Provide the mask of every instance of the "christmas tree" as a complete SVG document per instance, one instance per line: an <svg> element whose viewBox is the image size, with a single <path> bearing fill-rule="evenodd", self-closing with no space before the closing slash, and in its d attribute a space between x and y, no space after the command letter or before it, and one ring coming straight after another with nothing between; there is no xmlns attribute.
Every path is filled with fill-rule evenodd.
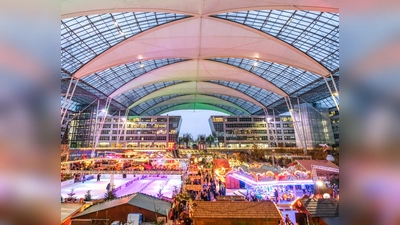
<svg viewBox="0 0 400 225"><path fill-rule="evenodd" d="M68 161L69 157L69 122L66 126L66 128L63 136L61 142L61 162L63 162Z"/></svg>

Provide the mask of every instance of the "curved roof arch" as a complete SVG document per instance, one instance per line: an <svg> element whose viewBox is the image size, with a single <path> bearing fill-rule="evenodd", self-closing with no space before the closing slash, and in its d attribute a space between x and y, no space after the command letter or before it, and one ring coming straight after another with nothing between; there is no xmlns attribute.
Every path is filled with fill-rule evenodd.
<svg viewBox="0 0 400 225"><path fill-rule="evenodd" d="M197 104L189 103L182 103L184 104L179 104L170 106L166 106L160 107L149 112L149 115L160 115L169 112L179 110L209 110L216 111L228 114L229 115L239 115L241 114L237 112L237 110L235 114L235 110L230 111L217 106L212 105L204 103L195 103Z"/></svg>
<svg viewBox="0 0 400 225"><path fill-rule="evenodd" d="M219 80L232 81L251 85L265 89L283 96L287 96L287 94L272 83L267 80L247 71L241 69L237 67L219 63L219 62L207 60L189 60L164 66L137 77L119 88L110 95L111 98L132 89L154 83L179 80L192 81L198 81Z"/></svg>
<svg viewBox="0 0 400 225"><path fill-rule="evenodd" d="M192 14L214 14L229 11L233 11L253 9L281 9L304 10L310 10L332 12L339 12L339 1L305 0L276 0L260 1L256 0L236 1L221 1L207 0L203 1L193 0L171 0L167 1L133 0L69 0L67 1L61 1L61 17L64 18L73 17L91 14L100 14L112 12L132 12L137 10L144 11L159 11Z"/></svg>
<svg viewBox="0 0 400 225"><path fill-rule="evenodd" d="M248 96L258 102L261 103L261 108L266 107L282 98L283 100L283 97L274 93L268 91L264 89L250 85L235 82L231 81L211 80L210 82L233 89L245 94L247 96Z"/></svg>
<svg viewBox="0 0 400 225"><path fill-rule="evenodd" d="M104 69L129 62L157 58L200 58L225 57L258 58L303 69L325 77L329 72L326 68L303 52L281 40L275 37L252 28L248 26L229 21L211 17L204 18L192 17L156 27L141 34L133 36L117 45L110 48L86 64L75 73L74 76L80 78Z"/></svg>
<svg viewBox="0 0 400 225"><path fill-rule="evenodd" d="M231 103L243 109L251 114L253 114L258 111L262 110L262 108L250 102L232 96L215 94L203 94L200 96L206 96L215 97ZM175 94L173 95L167 95L156 98L151 99L144 102L130 109L135 115L140 115L147 110L157 104L174 98L187 95L188 94ZM199 96L201 95L196 95Z"/></svg>
<svg viewBox="0 0 400 225"><path fill-rule="evenodd" d="M125 85L142 76L145 74L152 73L152 71L157 70L170 65L185 61L185 59L175 58L170 58L166 59L160 59L137 62L125 64L98 72L82 78L81 81L85 82L93 87L110 96L114 92L118 90ZM156 82L151 83L158 83L158 81L154 81ZM163 80L166 82L170 80Z"/></svg>
<svg viewBox="0 0 400 225"><path fill-rule="evenodd" d="M185 82L169 86L153 92L139 99L129 106L129 108L135 107L137 105L151 99L167 95L178 94L213 94L230 95L253 103L261 107L265 106L251 97L239 91L229 87L208 82Z"/></svg>
<svg viewBox="0 0 400 225"><path fill-rule="evenodd" d="M146 96L154 92L155 91L161 90L167 87L182 83L185 83L185 81L167 81L169 82L164 82L149 84L151 85L144 86L138 87L140 88L133 89L115 97L112 99L119 102L125 106L125 108L128 108L128 106ZM174 93L177 95L181 95L183 93Z"/></svg>
<svg viewBox="0 0 400 225"><path fill-rule="evenodd" d="M261 110L263 109L259 106L247 101L232 96L216 94L209 94L209 96L211 96L219 98L232 103L239 106L240 107L251 113L252 115L256 112Z"/></svg>
<svg viewBox="0 0 400 225"><path fill-rule="evenodd" d="M191 94L193 95L187 95L181 96L167 100L168 101L161 102L144 111L143 113L147 113L147 112L159 107L169 105L184 103L190 103L195 104L199 103L218 104L228 106L232 108L235 108L244 112L248 115L250 115L250 113L244 109L230 102L216 97L205 95L197 95Z"/></svg>

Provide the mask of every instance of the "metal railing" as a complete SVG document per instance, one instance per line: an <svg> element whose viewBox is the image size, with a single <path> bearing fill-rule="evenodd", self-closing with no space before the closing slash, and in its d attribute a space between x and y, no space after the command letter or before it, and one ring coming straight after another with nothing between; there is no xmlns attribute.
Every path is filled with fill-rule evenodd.
<svg viewBox="0 0 400 225"><path fill-rule="evenodd" d="M154 170L134 171L127 171L107 170L61 170L61 173L66 174L75 174L82 173L105 174L127 174L146 175L183 175L184 173L184 171L176 171L170 170L172 171L167 171L161 170L163 171Z"/></svg>

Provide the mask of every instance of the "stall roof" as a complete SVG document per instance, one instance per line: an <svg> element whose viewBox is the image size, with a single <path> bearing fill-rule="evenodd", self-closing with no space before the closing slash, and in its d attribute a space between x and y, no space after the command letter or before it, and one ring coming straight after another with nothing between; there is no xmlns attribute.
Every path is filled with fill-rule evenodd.
<svg viewBox="0 0 400 225"><path fill-rule="evenodd" d="M193 218L261 218L278 219L283 218L281 214L274 203L270 201L256 202L250 202L234 201L230 202L226 201L217 201L213 202L203 201L194 201L193 208Z"/></svg>
<svg viewBox="0 0 400 225"><path fill-rule="evenodd" d="M300 201L307 211L312 217L318 217L322 218L331 217L339 217L339 200L331 199L323 199L307 198L303 198L305 199L301 199L297 200ZM296 203L293 204L296 206Z"/></svg>
<svg viewBox="0 0 400 225"><path fill-rule="evenodd" d="M107 209L123 205L128 204L142 208L151 211L155 211L155 208L159 209L158 213L163 215L167 215L168 212L165 210L171 208L171 203L167 202L168 201L161 200L152 196L146 195L141 193L137 193L130 196L105 202L91 207L77 215L74 217L80 217L80 216Z"/></svg>
<svg viewBox="0 0 400 225"><path fill-rule="evenodd" d="M295 160L303 167L308 171L310 171L312 170L311 165L313 165L329 167L337 169L339 169L339 167L335 164L327 160Z"/></svg>

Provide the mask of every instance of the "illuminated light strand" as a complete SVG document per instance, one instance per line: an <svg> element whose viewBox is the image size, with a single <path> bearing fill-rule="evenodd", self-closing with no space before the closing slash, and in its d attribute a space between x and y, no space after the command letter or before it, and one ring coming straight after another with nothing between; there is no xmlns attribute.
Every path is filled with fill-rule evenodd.
<svg viewBox="0 0 400 225"><path fill-rule="evenodd" d="M265 181L257 182L246 177L244 177L238 174L232 174L231 176L240 180L247 181L246 183L247 183L253 186L268 185L290 185L307 184L314 184L313 180L304 180L286 181Z"/></svg>

